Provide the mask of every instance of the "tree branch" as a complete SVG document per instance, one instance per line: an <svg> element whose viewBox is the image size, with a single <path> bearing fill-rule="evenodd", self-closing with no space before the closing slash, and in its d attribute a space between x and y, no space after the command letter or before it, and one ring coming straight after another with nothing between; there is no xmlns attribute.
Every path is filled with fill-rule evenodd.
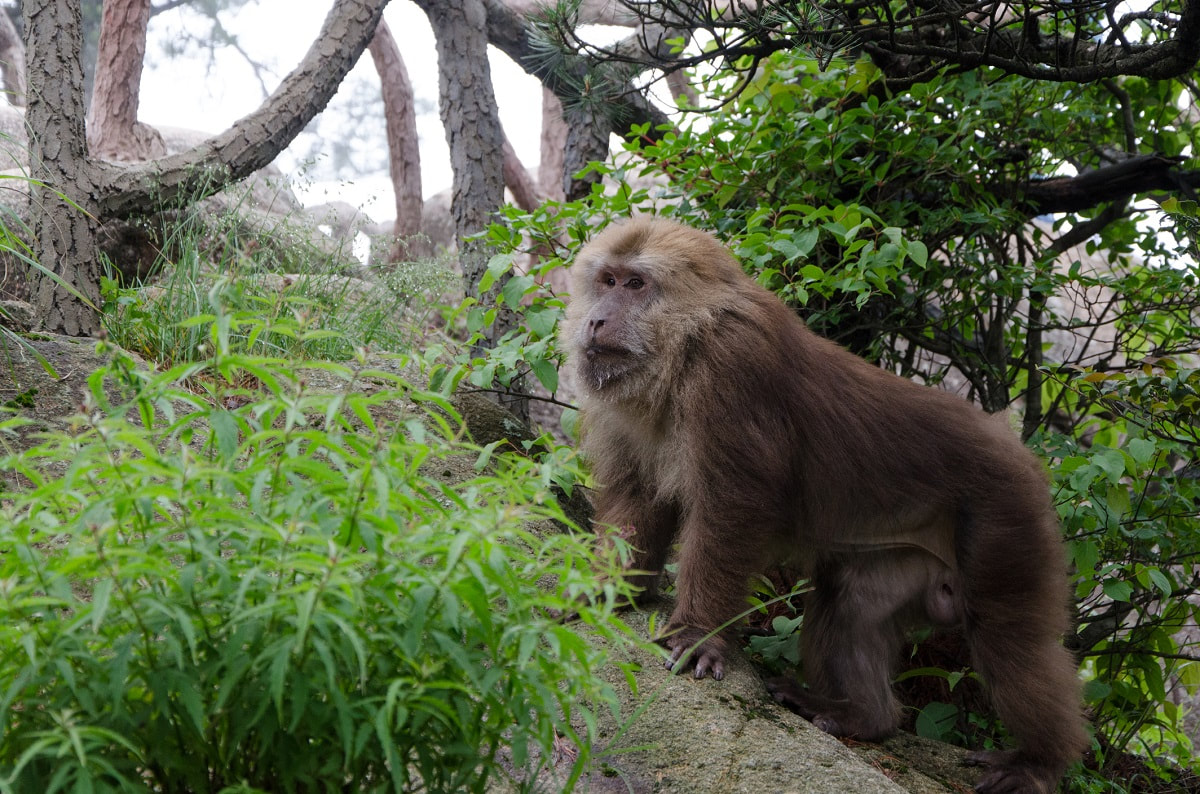
<svg viewBox="0 0 1200 794"><path fill-rule="evenodd" d="M1177 167L1184 159L1159 155L1139 155L1115 164L1096 169L1073 177L1058 177L1030 182L1025 188L1018 204L1032 215L1060 212L1077 212L1093 208L1104 203L1125 199L1135 194L1156 191L1193 191L1200 183L1200 171L1181 171Z"/></svg>
<svg viewBox="0 0 1200 794"><path fill-rule="evenodd" d="M711 4L692 0L618 0L623 8L647 21L677 29L703 29L716 43L711 49L684 57L664 57L651 47L635 52L584 45L581 50L598 62L635 64L667 71L719 60L727 68L741 59L759 59L782 49L809 47L819 52L862 49L882 69L891 88L902 87L932 76L948 67L960 70L991 67L1016 75L1057 82L1088 82L1127 75L1158 79L1178 78L1190 72L1200 60L1200 0L1187 0L1179 12L1133 13L1117 19L1102 14L1098 2L1064 3L1053 0L1029 0L1018 14L1012 6L989 0L946 0L930 4L909 4L907 15L896 15L887 0L832 0L807 14L796 10L803 5L778 1L738 4L735 12L713 15ZM1125 29L1135 24L1148 26L1151 32L1126 37Z"/></svg>
<svg viewBox="0 0 1200 794"><path fill-rule="evenodd" d="M298 66L283 81L278 89L254 112L233 124L229 129L188 151L134 166L96 163L100 207L107 216L125 217L154 209L183 196L193 200L205 197L269 164L308 122L324 108L370 40L388 0L335 0L318 36Z"/></svg>
<svg viewBox="0 0 1200 794"><path fill-rule="evenodd" d="M389 173L393 187L396 214L393 231L395 237L388 255L389 261L400 261L406 256L429 254L425 243L416 239L422 229L423 194L416 117L414 91L398 47L385 21L380 19L368 48L380 79L389 155Z"/></svg>
<svg viewBox="0 0 1200 794"><path fill-rule="evenodd" d="M504 4L503 0L485 0L489 42L510 57L528 73L540 79L544 85L568 103L579 99L579 91L560 76L541 68L533 44L533 31L530 23ZM625 136L632 125L649 124L650 138L658 138L657 127L671 123L666 114L651 103L634 86L628 86L628 90L620 92L610 116L613 120L612 130L616 135Z"/></svg>

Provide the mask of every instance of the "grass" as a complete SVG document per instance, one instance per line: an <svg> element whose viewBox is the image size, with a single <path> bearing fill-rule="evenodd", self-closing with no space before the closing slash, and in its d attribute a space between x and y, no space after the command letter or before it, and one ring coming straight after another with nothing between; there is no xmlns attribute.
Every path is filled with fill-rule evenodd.
<svg viewBox="0 0 1200 794"><path fill-rule="evenodd" d="M230 343L243 352L297 359L349 360L357 349L367 347L400 353L421 345L435 323L437 303L460 285L445 261L431 260L371 267L352 265L343 258L299 241L303 235L288 232L289 220L281 221L277 229L249 231L237 204L216 216L186 212L170 230L147 277L136 284L122 284L113 276L104 281L106 333L115 344L165 366L203 359L212 346L208 332L215 317L245 317L254 321L231 330ZM280 237L293 241L289 247L280 245Z"/></svg>

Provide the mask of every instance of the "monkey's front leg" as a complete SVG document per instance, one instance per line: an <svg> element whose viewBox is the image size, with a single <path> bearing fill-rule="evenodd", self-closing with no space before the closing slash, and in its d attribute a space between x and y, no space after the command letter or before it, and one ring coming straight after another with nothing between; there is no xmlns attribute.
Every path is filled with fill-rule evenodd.
<svg viewBox="0 0 1200 794"><path fill-rule="evenodd" d="M624 487L610 487L601 491L597 499L597 523L615 525L632 550L626 569L625 580L641 590L633 599L634 605L641 605L654 599L658 591L658 581L671 543L676 533L678 522L678 511L672 504L652 499L632 480L619 484Z"/></svg>
<svg viewBox="0 0 1200 794"><path fill-rule="evenodd" d="M730 624L744 608L749 576L761 569L761 560L766 544L751 528L717 520L711 523L701 523L692 518L684 527L683 546L680 558L676 606L665 633L657 640L671 652L665 666L677 673L693 666L696 679L711 674L717 681L724 677L724 666L729 644L724 635L731 628Z"/></svg>

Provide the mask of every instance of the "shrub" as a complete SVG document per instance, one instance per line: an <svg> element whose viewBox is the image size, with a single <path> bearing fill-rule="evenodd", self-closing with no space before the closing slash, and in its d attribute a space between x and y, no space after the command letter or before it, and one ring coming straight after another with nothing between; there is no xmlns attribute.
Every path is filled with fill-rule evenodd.
<svg viewBox="0 0 1200 794"><path fill-rule="evenodd" d="M448 403L393 376L311 363L347 383L343 393L319 394L304 385L305 372L281 361L236 354L219 343L212 358L155 374L139 370L118 350L111 365L96 373L74 434L49 434L30 449L0 458L7 476L0 504L0 791L479 791L502 770L501 749L521 775L546 763L558 733L581 748L574 775L587 763L593 709L614 706L613 694L594 674L606 655L553 616L571 608L608 641L628 636L607 602L581 606L578 593L601 590L590 546L571 534L531 530L541 518L565 521L552 492L572 480L561 454L536 460L463 444ZM180 387L209 383L207 398ZM445 475L466 468L461 482Z"/></svg>

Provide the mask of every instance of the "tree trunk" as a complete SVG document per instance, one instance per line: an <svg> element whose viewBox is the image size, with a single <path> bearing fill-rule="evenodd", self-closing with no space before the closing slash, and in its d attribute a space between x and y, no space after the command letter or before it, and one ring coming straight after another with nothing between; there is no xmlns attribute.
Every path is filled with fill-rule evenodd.
<svg viewBox="0 0 1200 794"><path fill-rule="evenodd" d="M612 129L612 121L601 109L588 105L581 105L563 112L567 130L564 154L563 189L567 201L574 201L589 194L592 185L600 181L600 174L593 170L580 179L575 176L590 162L607 160L610 149L609 137Z"/></svg>
<svg viewBox="0 0 1200 794"><path fill-rule="evenodd" d="M27 0L24 13L30 103L26 121L29 131L32 176L60 190L75 206L46 189L35 186L31 214L36 259L79 293L63 290L53 277L42 276L35 290L36 308L47 330L75 335L91 335L101 330L97 312L99 280L95 235L99 221L145 213L182 199L199 200L267 165L326 104L369 42L388 0L335 0L320 33L300 63L258 110L235 123L230 129L187 152L132 166L87 158L85 145L79 2L75 0Z"/></svg>
<svg viewBox="0 0 1200 794"><path fill-rule="evenodd" d="M29 134L33 243L37 261L53 276L42 272L34 291L34 305L46 329L74 336L97 335L102 328L98 311L100 274L95 238L96 233L97 185L86 158L83 98L83 75L79 54L82 43L80 4L74 0L24 0L23 19L28 40L27 79L29 92L26 119ZM75 294L63 287L60 281L75 288Z"/></svg>
<svg viewBox="0 0 1200 794"><path fill-rule="evenodd" d="M567 131L561 102L555 93L543 85L543 105L538 178L540 189L551 200L563 201L564 196L563 187L564 153L566 145Z"/></svg>
<svg viewBox="0 0 1200 794"><path fill-rule="evenodd" d="M146 34L151 8L150 0L104 0L93 93L87 119L87 140L91 156L120 161L138 161L166 155L166 147L158 131L137 121L140 93L140 83L146 46Z"/></svg>
<svg viewBox="0 0 1200 794"><path fill-rule="evenodd" d="M388 256L389 261L394 262L429 254L431 249L428 241L421 239L423 198L414 93L403 59L385 21L381 20L369 45L369 50L380 78L389 154L389 169L394 191L396 216L393 233L395 237Z"/></svg>
<svg viewBox="0 0 1200 794"><path fill-rule="evenodd" d="M417 4L427 13L435 35L439 72L439 107L450 152L452 168L452 210L456 236L460 239L459 256L468 296L477 298L482 306L494 306L503 283L498 283L487 294L480 294L479 285L491 254L490 247L480 241L465 241L467 237L485 229L504 200L504 138L493 90L487 53L487 14L483 0L417 0ZM500 307L495 323L484 333L489 347L501 336L517 326L515 314L510 307ZM527 400L505 393L500 402L526 421L528 417Z"/></svg>

